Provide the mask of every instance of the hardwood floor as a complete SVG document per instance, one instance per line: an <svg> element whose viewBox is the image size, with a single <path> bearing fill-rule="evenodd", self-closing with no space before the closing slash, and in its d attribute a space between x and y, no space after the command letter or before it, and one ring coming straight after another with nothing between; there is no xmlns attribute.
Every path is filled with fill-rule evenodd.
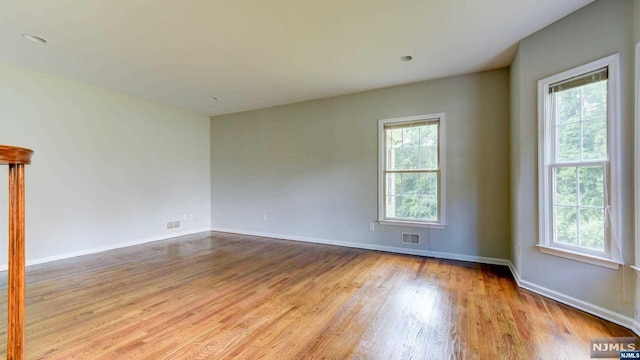
<svg viewBox="0 0 640 360"><path fill-rule="evenodd" d="M461 262L219 233L205 233L29 267L27 273L27 332L26 353L28 359L452 359L588 359L590 337L635 336L631 331L519 288L506 268ZM1 324L6 323L6 276L4 272L0 307ZM0 345L6 342L6 329L2 326Z"/></svg>

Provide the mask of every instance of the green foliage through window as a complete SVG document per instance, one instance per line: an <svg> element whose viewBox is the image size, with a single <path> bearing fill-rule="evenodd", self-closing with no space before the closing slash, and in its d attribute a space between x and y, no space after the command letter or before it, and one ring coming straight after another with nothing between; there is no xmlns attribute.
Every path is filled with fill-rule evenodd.
<svg viewBox="0 0 640 360"><path fill-rule="evenodd" d="M608 159L607 144L607 80L602 80L556 92L551 95L554 112L553 116L555 161L551 164L554 189L552 198L553 202L553 236L556 243L599 251L605 251L605 166Z"/></svg>
<svg viewBox="0 0 640 360"><path fill-rule="evenodd" d="M414 220L426 222L437 222L439 218L439 191L438 187L439 181L439 121L428 121L422 120L412 123L385 125L385 197L384 211L386 218L393 219Z"/></svg>

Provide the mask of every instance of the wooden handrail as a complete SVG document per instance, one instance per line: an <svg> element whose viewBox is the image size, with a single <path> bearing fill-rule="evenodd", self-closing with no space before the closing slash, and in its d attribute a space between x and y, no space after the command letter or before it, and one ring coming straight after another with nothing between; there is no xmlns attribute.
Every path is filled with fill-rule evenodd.
<svg viewBox="0 0 640 360"><path fill-rule="evenodd" d="M30 164L33 151L24 148L0 145L0 164L9 165L9 240L8 281L8 313L7 324L8 328L7 335L7 359L14 360L24 360L25 341L25 219L24 165Z"/></svg>

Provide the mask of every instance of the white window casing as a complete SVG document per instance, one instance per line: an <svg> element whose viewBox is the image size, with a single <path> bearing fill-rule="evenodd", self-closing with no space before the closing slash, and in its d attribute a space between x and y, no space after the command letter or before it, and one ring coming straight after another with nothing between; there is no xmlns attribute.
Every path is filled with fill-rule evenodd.
<svg viewBox="0 0 640 360"><path fill-rule="evenodd" d="M610 56L538 81L538 145L539 235L538 249L543 253L566 258L612 269L618 269L623 262L620 226L619 123L619 54ZM589 104L583 94L587 87L597 83L606 85L606 114L605 120L606 142L606 156L599 157L590 152L595 150L587 148L587 132L594 128L595 121L601 121L604 116L588 118L586 108ZM583 245L581 227L582 214L602 214L603 230L603 247ZM587 199L587 183L581 183L581 174L597 174L602 171L602 204L580 204L583 198ZM557 234L572 231L571 226L559 232L560 213L566 210L570 214L575 213L576 244L571 243ZM563 123L558 109L569 106L576 99L567 94L572 89L578 92L579 119L567 120ZM577 159L563 155L572 151L573 141L578 143ZM585 220L585 231L596 228ZM579 136L570 137L571 131L562 132L572 127L573 132L578 132ZM561 192L567 189L575 191L575 195ZM575 202L564 202L575 197ZM571 188L572 180L575 186Z"/></svg>
<svg viewBox="0 0 640 360"><path fill-rule="evenodd" d="M635 123L634 160L635 196L635 255L635 265L630 266L635 270L637 275L640 276L640 139L640 58L640 41L635 46Z"/></svg>
<svg viewBox="0 0 640 360"><path fill-rule="evenodd" d="M378 127L378 222L383 225L392 225L435 228L441 229L446 227L445 192L446 185L445 176L445 113L440 113L385 119L379 119ZM408 196L404 192L405 186L404 178L416 180L418 185L410 185L412 193ZM411 130L414 136L420 137L417 144L412 140L406 140L404 136ZM410 212L403 208L405 201L414 201ZM414 159L409 159L409 150L411 149ZM434 186L437 190L437 194L433 192ZM437 151L437 155L433 156L433 151ZM400 140L396 136L403 136ZM397 201L402 204L396 206ZM434 210L434 201L437 203ZM438 140L432 142L434 137ZM397 188L401 189L399 194Z"/></svg>

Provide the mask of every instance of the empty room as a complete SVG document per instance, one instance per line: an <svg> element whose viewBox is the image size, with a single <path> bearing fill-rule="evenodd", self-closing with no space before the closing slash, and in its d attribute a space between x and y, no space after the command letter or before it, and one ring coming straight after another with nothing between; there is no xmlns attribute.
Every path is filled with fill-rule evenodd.
<svg viewBox="0 0 640 360"><path fill-rule="evenodd" d="M0 354L11 359L547 359L640 358L640 108L640 0L593 0L452 1L438 0L254 1L148 1L10 0L3 3L0 18L0 232Z"/></svg>

